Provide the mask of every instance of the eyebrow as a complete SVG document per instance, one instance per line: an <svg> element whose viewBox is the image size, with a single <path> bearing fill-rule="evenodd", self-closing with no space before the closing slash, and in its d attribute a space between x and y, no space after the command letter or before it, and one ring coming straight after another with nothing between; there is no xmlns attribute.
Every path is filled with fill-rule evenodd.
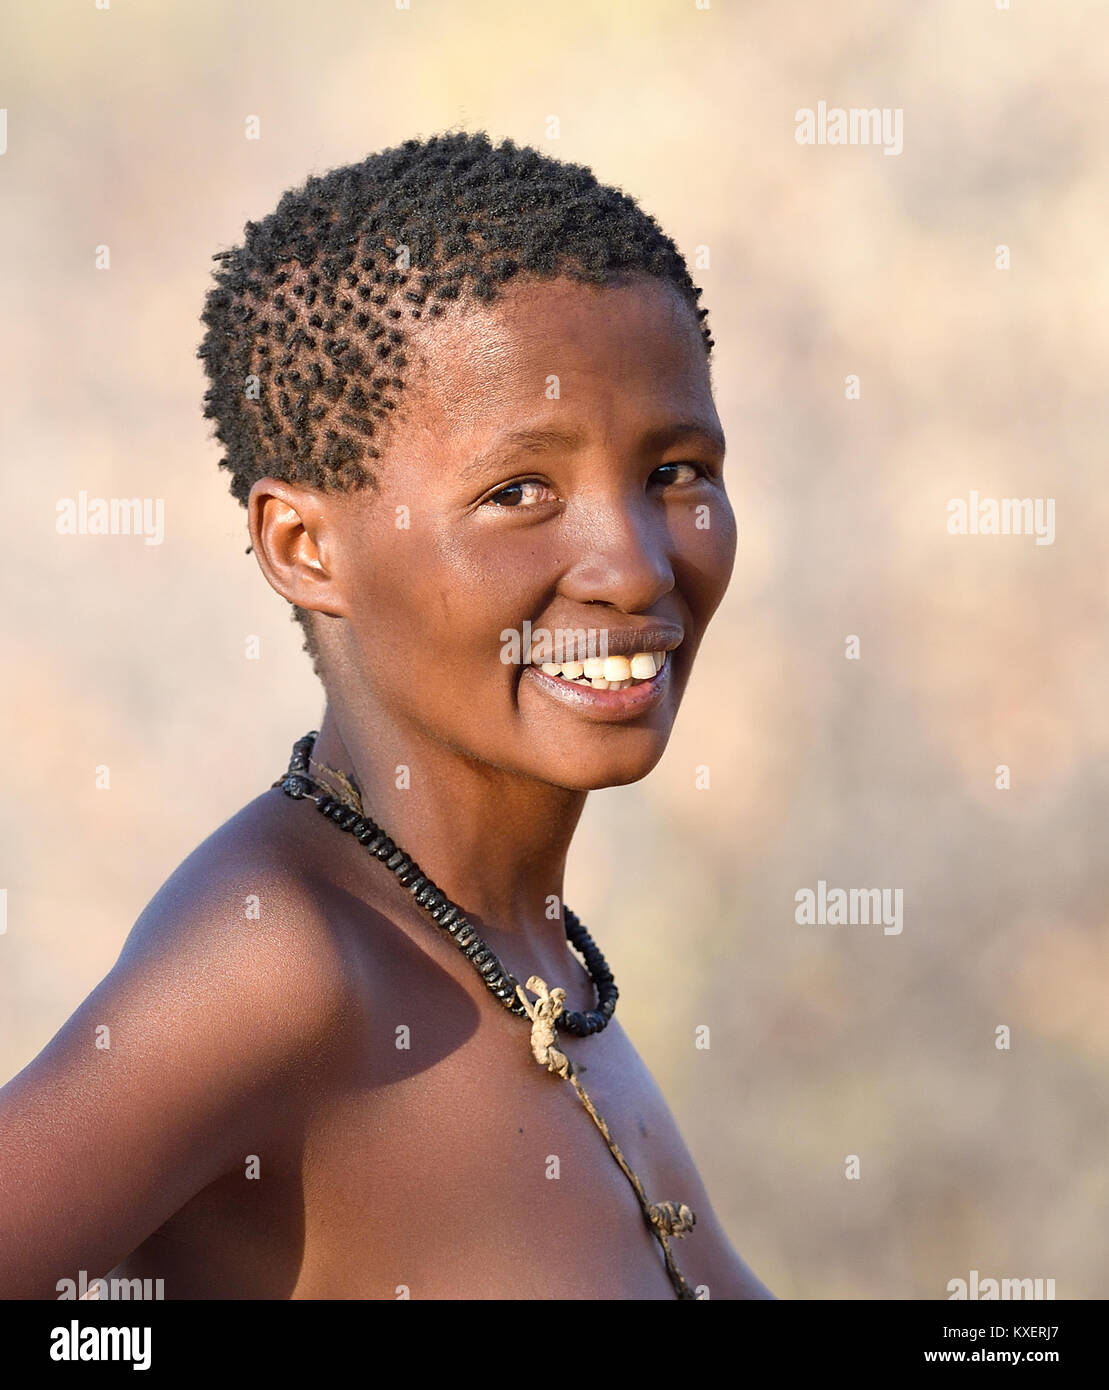
<svg viewBox="0 0 1109 1390"><path fill-rule="evenodd" d="M459 481L467 482L491 471L498 465L503 465L520 453L542 453L560 449L570 452L580 449L586 438L578 431L570 432L553 427L542 428L526 428L509 431L459 471ZM723 454L727 448L725 438L720 428L706 421L687 419L656 426L641 437L638 447L645 452L660 450L683 439L698 436L708 441Z"/></svg>

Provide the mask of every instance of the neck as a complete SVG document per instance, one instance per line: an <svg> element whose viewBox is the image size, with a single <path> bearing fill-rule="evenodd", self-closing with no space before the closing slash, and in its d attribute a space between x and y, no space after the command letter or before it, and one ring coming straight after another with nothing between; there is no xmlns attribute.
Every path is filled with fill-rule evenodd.
<svg viewBox="0 0 1109 1390"><path fill-rule="evenodd" d="M341 711L329 701L313 754L314 760L349 775L360 789L365 811L473 921L492 933L565 950L565 939L561 913L566 855L588 793L554 786L479 763L406 727L403 734L376 714ZM558 899L552 915L549 899Z"/></svg>

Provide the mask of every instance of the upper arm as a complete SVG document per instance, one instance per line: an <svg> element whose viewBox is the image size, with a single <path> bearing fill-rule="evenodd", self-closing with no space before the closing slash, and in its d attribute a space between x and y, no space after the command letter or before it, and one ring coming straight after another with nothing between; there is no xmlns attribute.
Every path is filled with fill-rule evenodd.
<svg viewBox="0 0 1109 1390"><path fill-rule="evenodd" d="M135 928L117 964L33 1061L0 1091L0 1298L54 1298L57 1281L87 1271L90 1278L114 1266L202 1188L258 1150L288 1108L308 1101L319 1070L348 1016L348 976L340 953L303 891L266 892L270 912L252 920L243 909L250 888L234 880L214 889L209 882L191 907L164 889Z"/></svg>

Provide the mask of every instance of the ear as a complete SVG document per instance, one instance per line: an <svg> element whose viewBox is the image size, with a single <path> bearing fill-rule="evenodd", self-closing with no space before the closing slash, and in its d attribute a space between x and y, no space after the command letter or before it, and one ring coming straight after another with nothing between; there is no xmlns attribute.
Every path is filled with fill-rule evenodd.
<svg viewBox="0 0 1109 1390"><path fill-rule="evenodd" d="M346 616L329 562L329 552L334 551L337 539L330 525L326 501L318 491L266 477L253 484L248 500L248 521L252 546L260 568L273 589L289 602L301 608L336 616Z"/></svg>

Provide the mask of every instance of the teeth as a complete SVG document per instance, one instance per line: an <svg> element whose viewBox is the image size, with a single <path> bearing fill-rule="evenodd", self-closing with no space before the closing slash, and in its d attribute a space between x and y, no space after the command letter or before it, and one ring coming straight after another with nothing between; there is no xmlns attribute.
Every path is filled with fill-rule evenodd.
<svg viewBox="0 0 1109 1390"><path fill-rule="evenodd" d="M630 658L620 655L603 658L587 658L583 661L569 661L562 663L543 663L540 668L545 674L601 690L617 690L626 688L640 681L652 679L665 663L666 652L637 652Z"/></svg>
<svg viewBox="0 0 1109 1390"><path fill-rule="evenodd" d="M630 664L630 676L636 679L650 679L658 672L653 655L648 653L637 653L632 658Z"/></svg>

